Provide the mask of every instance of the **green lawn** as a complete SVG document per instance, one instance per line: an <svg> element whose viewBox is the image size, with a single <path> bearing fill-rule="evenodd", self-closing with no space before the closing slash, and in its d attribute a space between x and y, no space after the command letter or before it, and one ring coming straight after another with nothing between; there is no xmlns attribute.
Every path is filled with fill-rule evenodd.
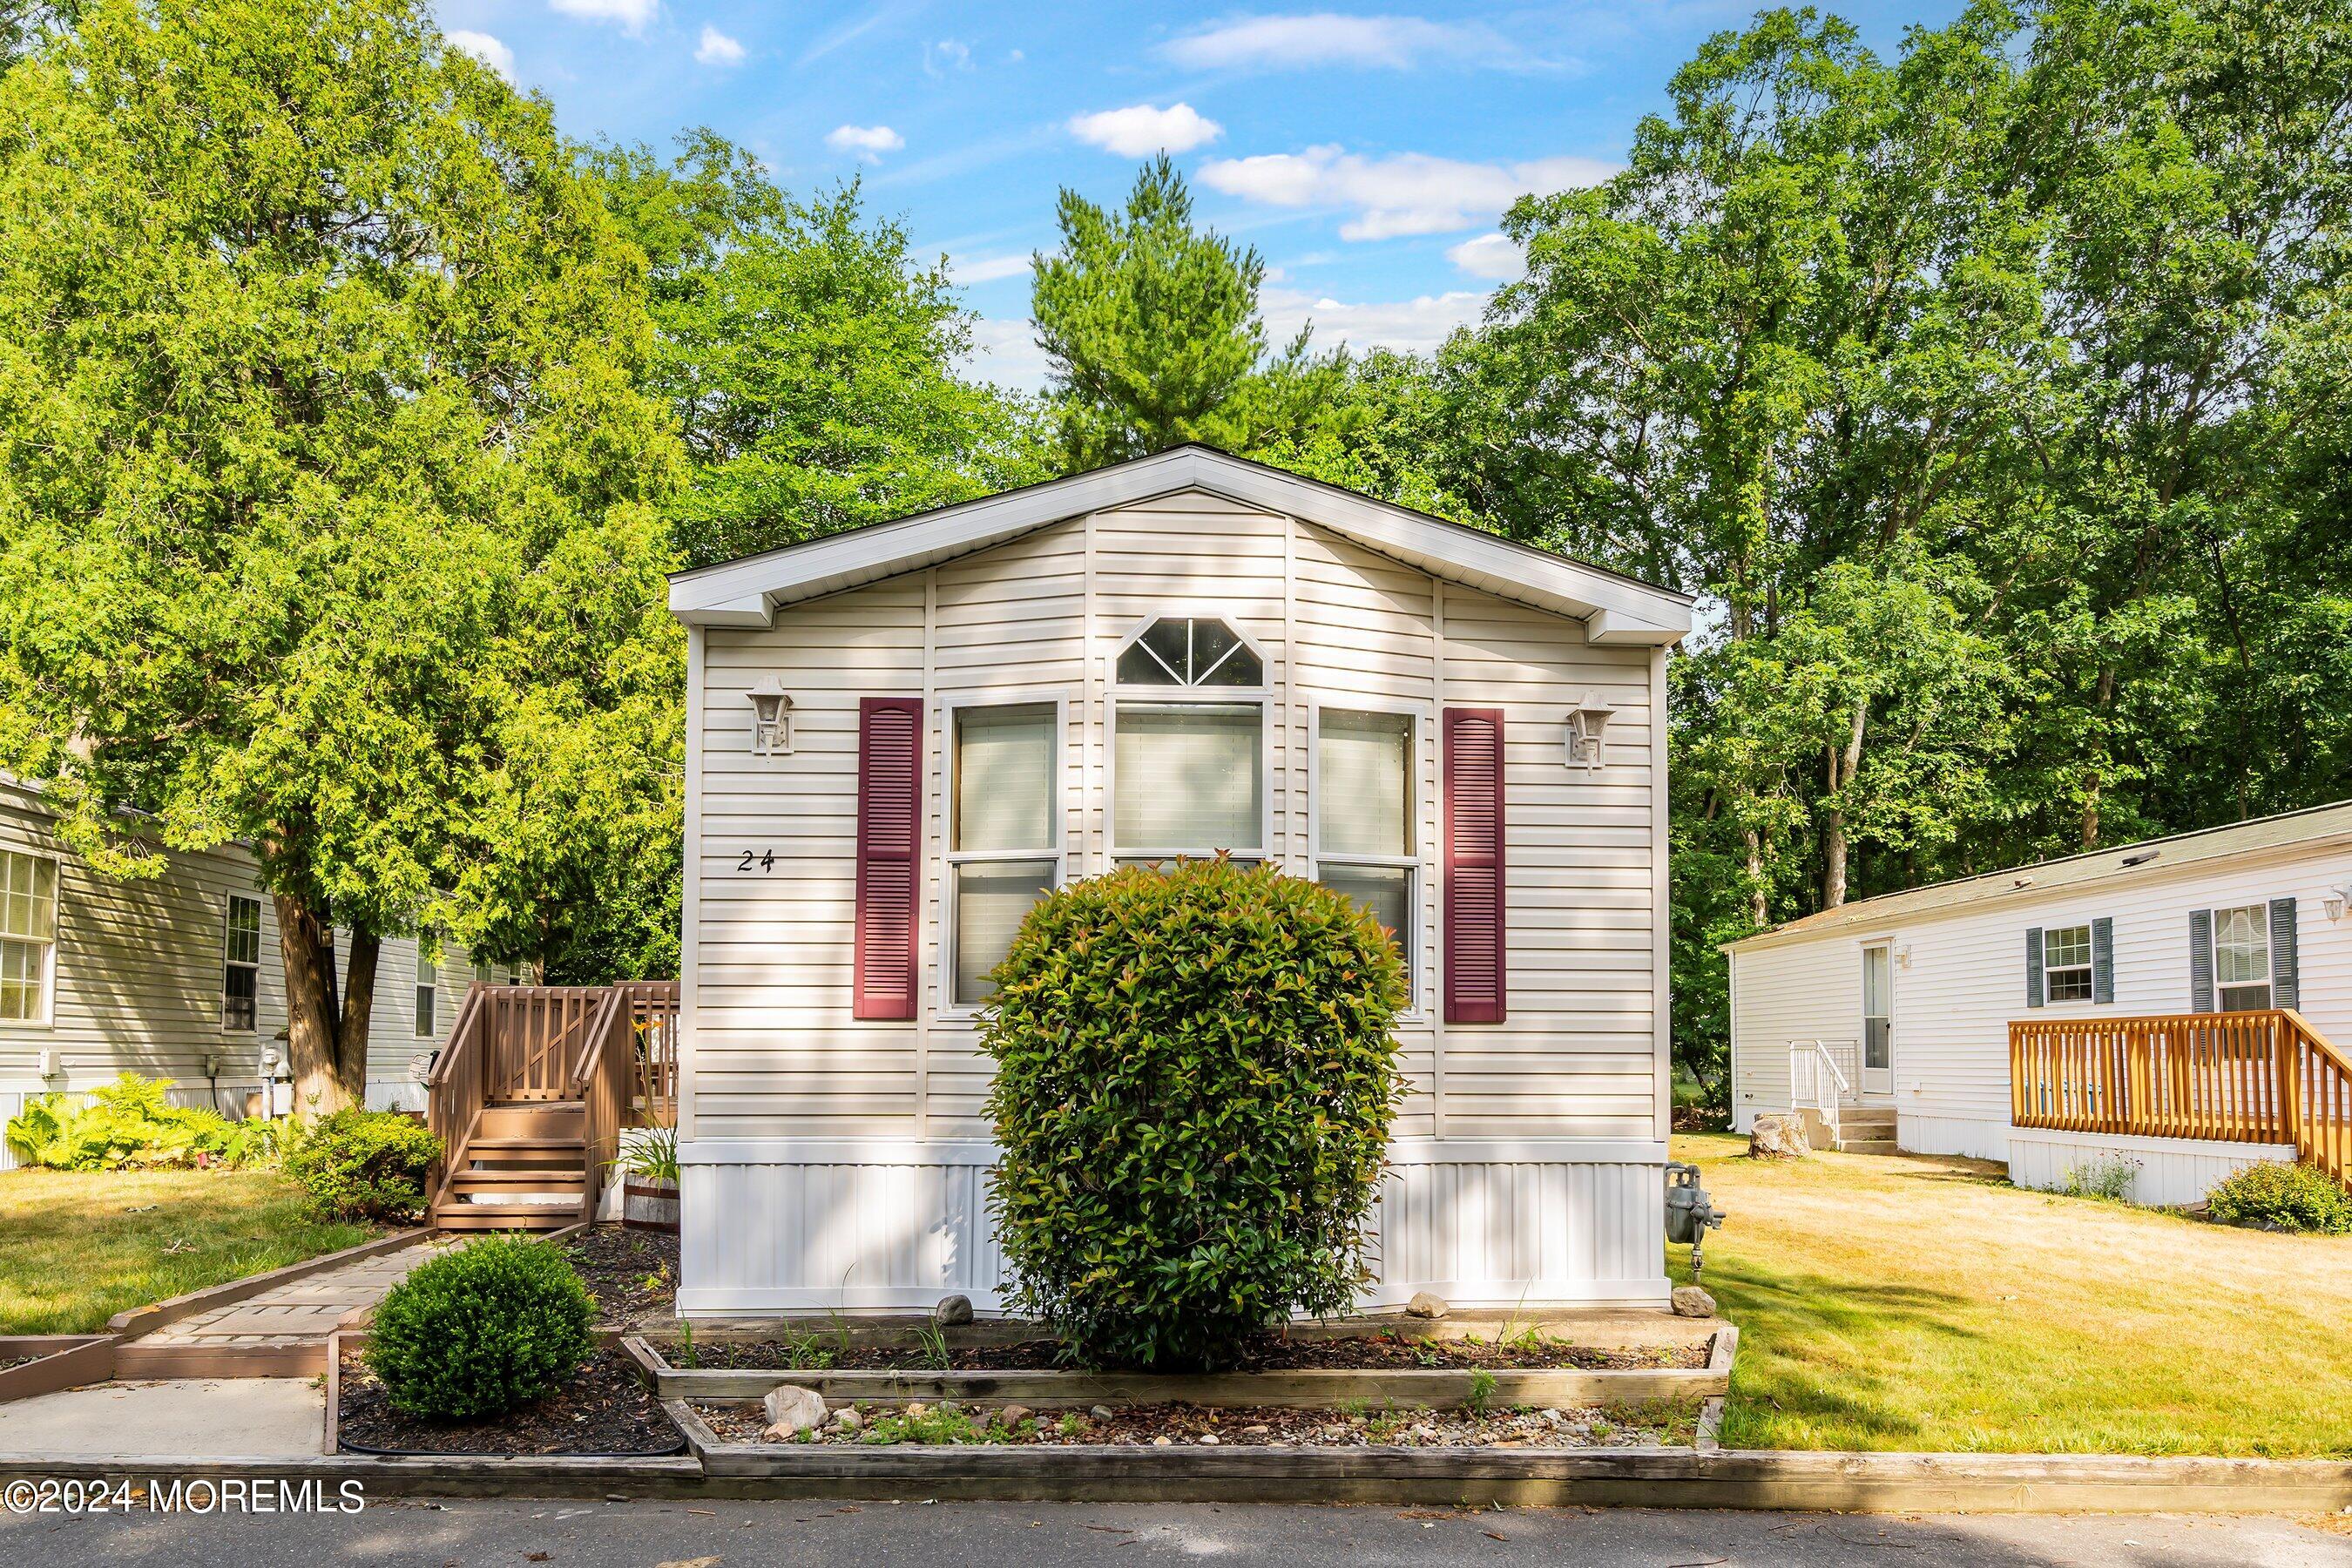
<svg viewBox="0 0 2352 1568"><path fill-rule="evenodd" d="M76 1173L20 1170L0 1173L0 1333L65 1333L96 1331L118 1311L280 1267L363 1241L378 1232L361 1225L321 1225L303 1217L299 1188L276 1173L173 1171Z"/></svg>
<svg viewBox="0 0 2352 1568"><path fill-rule="evenodd" d="M1818 1155L1797 1163L1750 1162L1739 1137L1694 1134L1675 1139L1675 1158L1696 1162L1727 1221L1706 1243L1705 1283L1742 1335L1721 1437L1728 1447L2352 1457L2352 1237L2303 1237L2238 1230L2094 1199L2069 1199L2007 1186L1999 1166L1952 1158ZM1687 1247L1667 1248L1677 1284L1688 1280Z"/></svg>

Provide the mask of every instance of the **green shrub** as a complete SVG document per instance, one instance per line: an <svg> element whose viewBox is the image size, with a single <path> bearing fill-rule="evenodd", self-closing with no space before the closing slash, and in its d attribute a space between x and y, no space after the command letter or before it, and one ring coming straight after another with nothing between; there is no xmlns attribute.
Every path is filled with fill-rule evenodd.
<svg viewBox="0 0 2352 1568"><path fill-rule="evenodd" d="M2336 1180L2310 1166L2267 1161L2244 1167L2213 1187L2208 1194L2209 1211L2214 1219L2231 1224L2268 1229L2337 1235L2352 1232L2352 1197Z"/></svg>
<svg viewBox="0 0 2352 1568"><path fill-rule="evenodd" d="M2069 1196L2099 1198L2113 1201L2129 1201L2143 1163L2125 1155L2104 1156L2068 1168L2062 1179L2061 1191Z"/></svg>
<svg viewBox="0 0 2352 1568"><path fill-rule="evenodd" d="M989 1104L1000 1152L992 1199L1018 1307L1054 1326L1077 1355L1099 1364L1184 1367L1221 1365L1246 1334L1286 1319L1294 1308L1322 1314L1347 1310L1362 1278L1362 1226L1377 1193L1390 1125L1405 1087L1395 1068L1394 1019L1408 999L1402 964L1390 938L1360 906L1314 883L1218 860L1160 869L1133 867L1052 893L1031 911L994 977L998 989L983 1016L982 1045L997 1066Z"/></svg>
<svg viewBox="0 0 2352 1568"><path fill-rule="evenodd" d="M415 1120L396 1113L348 1107L320 1120L297 1135L284 1158L284 1170L305 1188L313 1213L321 1219L396 1223L421 1217L425 1201L425 1182L444 1152L439 1139Z"/></svg>
<svg viewBox="0 0 2352 1568"><path fill-rule="evenodd" d="M595 1352L593 1300L560 1250L548 1241L490 1236L420 1265L388 1293L375 1313L364 1355L369 1368L383 1384L394 1407L414 1417L458 1421L494 1417L550 1394L567 1383Z"/></svg>
<svg viewBox="0 0 2352 1568"><path fill-rule="evenodd" d="M268 1157L275 1148L275 1125L264 1121L234 1121L208 1109L173 1106L166 1099L173 1081L146 1079L126 1071L115 1082L90 1091L90 1105L76 1108L58 1093L36 1096L5 1127L5 1142L25 1163L58 1170L92 1171L137 1166L244 1165Z"/></svg>

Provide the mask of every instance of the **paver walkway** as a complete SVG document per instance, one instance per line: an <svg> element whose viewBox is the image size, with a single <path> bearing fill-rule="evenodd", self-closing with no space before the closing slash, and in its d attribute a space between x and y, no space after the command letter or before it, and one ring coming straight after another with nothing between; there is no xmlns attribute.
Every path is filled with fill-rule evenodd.
<svg viewBox="0 0 2352 1568"><path fill-rule="evenodd" d="M436 1237L398 1250L355 1260L323 1272L288 1281L256 1296L173 1321L123 1346L118 1353L118 1376L210 1373L216 1352L220 1375L240 1362L257 1371L268 1365L322 1361L327 1337L336 1330L361 1325L385 1294L412 1269L453 1243L450 1238Z"/></svg>

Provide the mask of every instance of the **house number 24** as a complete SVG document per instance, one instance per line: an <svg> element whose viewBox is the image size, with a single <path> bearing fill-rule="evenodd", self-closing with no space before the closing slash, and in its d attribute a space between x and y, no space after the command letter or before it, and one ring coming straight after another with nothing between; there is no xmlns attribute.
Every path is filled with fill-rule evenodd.
<svg viewBox="0 0 2352 1568"><path fill-rule="evenodd" d="M773 848L769 848L764 853L750 849L743 850L737 869L738 873L747 873L756 869L762 872L772 872L776 863L776 856Z"/></svg>

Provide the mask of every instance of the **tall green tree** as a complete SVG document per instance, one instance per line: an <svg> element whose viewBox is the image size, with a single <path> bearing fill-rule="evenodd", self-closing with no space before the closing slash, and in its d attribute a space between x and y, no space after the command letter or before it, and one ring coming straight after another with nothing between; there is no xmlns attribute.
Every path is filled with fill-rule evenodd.
<svg viewBox="0 0 2352 1568"><path fill-rule="evenodd" d="M691 465L690 479L668 505L674 535L688 563L708 563L992 493L1045 477L1047 451L1038 411L1027 401L960 378L957 364L971 350L971 314L959 303L941 263L919 263L899 222L867 216L855 184L799 202L774 184L756 160L709 131L694 132L667 162L641 147L599 150L585 162L623 229L648 256L657 340L649 384L675 410Z"/></svg>
<svg viewBox="0 0 2352 1568"><path fill-rule="evenodd" d="M378 944L387 933L453 930L501 956L533 954L613 846L608 807L659 796L677 770L678 639L662 609L661 574L671 563L660 510L683 466L666 408L640 389L655 348L641 254L621 236L537 100L441 43L427 11L399 0L100 0L7 68L0 101L0 762L49 782L67 837L107 870L135 877L160 869L154 848L250 843L281 927L292 1072L306 1108L331 1110L362 1092ZM341 929L341 984L329 943Z"/></svg>
<svg viewBox="0 0 2352 1568"><path fill-rule="evenodd" d="M1052 362L1047 397L1057 421L1064 463L1072 469L1093 468L1198 440L1237 453L1253 453L1278 438L1294 438L1338 394L1344 372L1340 359L1310 353L1311 325L1278 350L1270 350L1257 302L1266 267L1258 252L1194 226L1191 194L1164 153L1141 168L1123 209L1111 212L1065 187L1058 201L1059 249L1035 256L1032 309L1039 342Z"/></svg>

